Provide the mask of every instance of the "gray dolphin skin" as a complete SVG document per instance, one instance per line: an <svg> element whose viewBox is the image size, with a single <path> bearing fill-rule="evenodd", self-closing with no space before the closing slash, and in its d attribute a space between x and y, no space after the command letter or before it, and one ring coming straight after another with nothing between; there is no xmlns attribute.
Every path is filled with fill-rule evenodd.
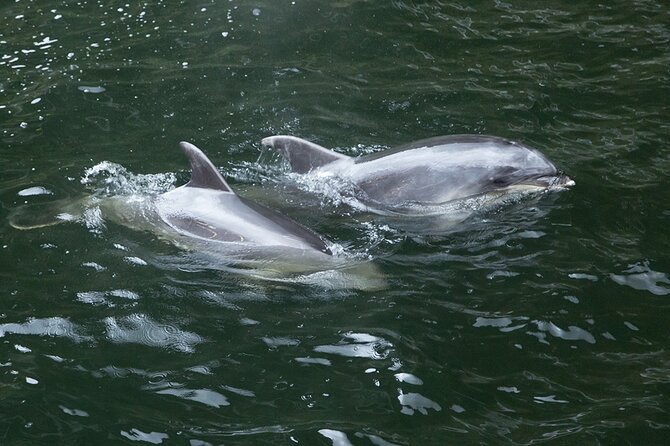
<svg viewBox="0 0 670 446"><path fill-rule="evenodd" d="M338 177L353 188L358 201L365 210L382 214L438 207L456 201L480 196L491 202L508 195L566 188L576 184L571 179L559 172L552 162L537 150L523 144L495 136L473 135L459 135L441 136L414 142L384 151L355 158L340 154L305 140L292 136L279 135L263 138L262 144L275 149L287 160L294 172Z"/></svg>
<svg viewBox="0 0 670 446"><path fill-rule="evenodd" d="M246 244L258 246L278 247L302 250L311 250L330 255L330 250L322 238L312 231L277 212L236 195L215 167L202 151L192 144L182 141L180 147L189 160L192 170L191 180L186 184L162 195L156 201L156 211L162 220L180 234L195 238L212 242Z"/></svg>

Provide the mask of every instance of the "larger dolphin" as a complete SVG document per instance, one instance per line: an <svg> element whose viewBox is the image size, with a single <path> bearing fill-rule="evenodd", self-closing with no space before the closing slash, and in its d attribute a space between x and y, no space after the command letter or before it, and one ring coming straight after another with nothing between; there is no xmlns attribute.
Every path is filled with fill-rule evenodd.
<svg viewBox="0 0 670 446"><path fill-rule="evenodd" d="M263 138L262 144L276 149L289 163L294 172L330 176L342 179L345 187L352 187L356 199L354 203L367 210L379 213L429 213L448 203L474 197L485 197L488 202L510 194L564 188L574 185L572 180L558 171L552 162L537 150L523 144L498 137L477 135L459 135L441 136L414 142L381 152L354 158L333 151L308 141L292 136L279 135Z"/></svg>

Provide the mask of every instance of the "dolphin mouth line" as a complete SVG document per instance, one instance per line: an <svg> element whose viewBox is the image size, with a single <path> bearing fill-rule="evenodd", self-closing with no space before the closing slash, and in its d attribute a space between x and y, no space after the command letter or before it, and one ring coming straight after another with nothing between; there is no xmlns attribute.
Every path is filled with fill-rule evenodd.
<svg viewBox="0 0 670 446"><path fill-rule="evenodd" d="M538 176L529 177L515 184L518 186L523 186L543 188L551 190L560 189L566 189L576 185L575 181L573 180L562 172L558 172L556 175Z"/></svg>
<svg viewBox="0 0 670 446"><path fill-rule="evenodd" d="M558 172L560 173L551 180L548 185L549 188L565 188L574 187L576 184L576 182L568 176L562 172Z"/></svg>

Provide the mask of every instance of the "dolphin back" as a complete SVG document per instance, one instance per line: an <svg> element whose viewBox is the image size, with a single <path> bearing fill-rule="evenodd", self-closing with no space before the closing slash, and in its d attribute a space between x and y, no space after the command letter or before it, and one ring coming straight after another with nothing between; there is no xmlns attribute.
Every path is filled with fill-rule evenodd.
<svg viewBox="0 0 670 446"><path fill-rule="evenodd" d="M286 232L311 247L328 255L332 255L332 252L324 240L315 232L278 212L247 199L239 197L240 201L250 209Z"/></svg>
<svg viewBox="0 0 670 446"><path fill-rule="evenodd" d="M276 136L266 137L261 141L264 146L271 147L278 151L290 164L292 171L299 173L306 173L314 169L341 159L348 159L348 156L333 151L313 143L297 137L282 135L274 135Z"/></svg>

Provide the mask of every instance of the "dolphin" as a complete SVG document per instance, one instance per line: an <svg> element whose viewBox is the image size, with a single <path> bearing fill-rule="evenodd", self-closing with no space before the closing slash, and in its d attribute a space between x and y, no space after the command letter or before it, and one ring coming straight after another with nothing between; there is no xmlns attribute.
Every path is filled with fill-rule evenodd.
<svg viewBox="0 0 670 446"><path fill-rule="evenodd" d="M51 204L51 220L43 215L30 219L36 214L29 209L21 209L10 216L10 224L17 229L31 229L73 220L84 221L89 227L89 217L98 215L101 222L107 220L138 230L148 230L181 248L197 254L199 264L265 278L278 279L294 273L307 274L320 273L324 280L335 280L347 287L368 288L377 288L381 282L374 265L363 266L361 270L370 275L360 280L342 272L351 267L361 267L360 262L342 255L334 256L331 247L337 247L314 231L275 211L236 194L204 153L192 143L181 142L179 146L189 161L192 171L190 182L162 194L146 195L121 195L101 197L91 196L73 202ZM43 206L36 205L39 210L45 210ZM334 273L324 276L326 270Z"/></svg>
<svg viewBox="0 0 670 446"><path fill-rule="evenodd" d="M279 247L292 250L315 251L327 255L332 254L325 240L311 230L277 212L237 195L227 183L216 168L200 149L187 142L181 142L180 147L189 160L192 171L192 177L188 183L159 196L155 203L155 209L160 219L176 232L185 236L216 243L243 244L254 246Z"/></svg>
<svg viewBox="0 0 670 446"><path fill-rule="evenodd" d="M294 136L278 135L264 138L261 144L275 149L289 162L292 172L337 178L341 187L350 188L356 198L349 203L361 209L384 215L438 213L459 200L478 198L480 202L489 204L507 196L540 191L563 189L575 185L574 181L560 172L548 158L532 147L500 137L481 135L458 135L440 136L413 142L384 151L358 157L347 156Z"/></svg>
<svg viewBox="0 0 670 446"><path fill-rule="evenodd" d="M83 207L91 209L91 203L99 206L103 215L113 221L138 229L145 229L148 222L143 220L151 220L150 227L165 236L167 232L178 238L189 238L224 245L279 247L304 251L315 251L328 256L332 255L327 241L316 233L281 214L237 195L202 151L191 143L181 142L179 146L188 159L192 171L190 181L182 186L157 196L112 196L87 200ZM63 208L68 212L59 213L53 221L42 222L32 225L23 223L19 213L10 218L10 224L17 229L31 229L76 219L73 215L68 213L81 203Z"/></svg>

